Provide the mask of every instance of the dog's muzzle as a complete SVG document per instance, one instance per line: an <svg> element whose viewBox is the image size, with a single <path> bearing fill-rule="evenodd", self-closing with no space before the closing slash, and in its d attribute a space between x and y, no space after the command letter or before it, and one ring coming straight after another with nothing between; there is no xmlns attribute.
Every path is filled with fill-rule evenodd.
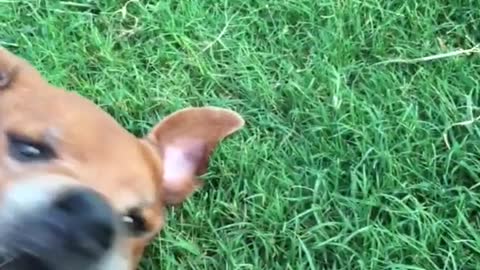
<svg viewBox="0 0 480 270"><path fill-rule="evenodd" d="M0 269L5 270L84 270L95 269L95 265L109 252L114 243L116 231L116 218L112 209L107 202L94 192L83 188L70 188L56 195L51 199L28 212L24 209L18 213L11 212L12 209L1 209L10 212L1 214L5 221L0 221Z"/></svg>

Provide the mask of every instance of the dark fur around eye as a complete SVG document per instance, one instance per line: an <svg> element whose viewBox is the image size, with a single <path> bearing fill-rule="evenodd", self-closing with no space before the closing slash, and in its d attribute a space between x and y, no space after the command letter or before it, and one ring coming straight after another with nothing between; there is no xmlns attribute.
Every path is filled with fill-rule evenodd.
<svg viewBox="0 0 480 270"><path fill-rule="evenodd" d="M0 91L8 88L14 80L16 76L18 69L16 68L11 69L13 70L0 70Z"/></svg>
<svg viewBox="0 0 480 270"><path fill-rule="evenodd" d="M125 227L132 236L139 236L147 232L148 230L146 221L142 214L142 213L141 209L135 208L134 208L130 210L123 216L123 222L124 220Z"/></svg>
<svg viewBox="0 0 480 270"><path fill-rule="evenodd" d="M32 162L47 161L56 158L56 154L52 147L48 144L31 139L27 137L11 133L7 133L8 148L8 152L10 157L20 162Z"/></svg>

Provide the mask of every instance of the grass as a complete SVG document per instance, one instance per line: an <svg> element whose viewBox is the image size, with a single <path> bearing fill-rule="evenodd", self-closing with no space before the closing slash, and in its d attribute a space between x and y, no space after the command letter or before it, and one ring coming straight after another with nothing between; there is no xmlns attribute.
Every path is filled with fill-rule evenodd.
<svg viewBox="0 0 480 270"><path fill-rule="evenodd" d="M143 134L164 115L188 105L215 105L238 110L247 120L247 128L221 145L213 158L210 173L205 176L207 185L180 208L169 212L168 225L149 251L142 265L145 269L480 269L480 239L478 210L480 206L480 127L477 122L480 111L480 60L476 54L409 63L390 63L390 59L423 57L473 47L480 42L480 2L475 0L421 1L341 0L257 0L113 1L0 1L0 42L33 62L54 83L79 92L94 100L134 133Z"/></svg>

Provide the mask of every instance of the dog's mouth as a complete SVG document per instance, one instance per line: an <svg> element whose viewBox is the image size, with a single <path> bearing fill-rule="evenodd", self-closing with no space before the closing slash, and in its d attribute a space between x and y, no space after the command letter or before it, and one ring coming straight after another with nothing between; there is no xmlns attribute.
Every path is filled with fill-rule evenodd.
<svg viewBox="0 0 480 270"><path fill-rule="evenodd" d="M0 269L5 270L25 270L29 269L46 270L52 270L52 268L48 267L43 261L35 257L28 254L17 254L17 256L5 256L0 258Z"/></svg>
<svg viewBox="0 0 480 270"><path fill-rule="evenodd" d="M117 218L110 206L98 196L90 191L81 189L66 192L48 204L21 214L13 213L6 206L0 214L0 270L96 270L97 266L114 248L118 232L116 225Z"/></svg>
<svg viewBox="0 0 480 270"><path fill-rule="evenodd" d="M111 245L105 246L92 238L79 228L77 232L54 225L45 220L33 219L30 221L26 221L10 226L7 230L4 226L0 233L2 249L0 251L0 270L87 270L94 269L94 266L98 264L109 250Z"/></svg>
<svg viewBox="0 0 480 270"><path fill-rule="evenodd" d="M67 231L48 228L44 226L28 227L24 224L15 226L7 233L4 226L0 226L0 270L114 270L123 270L127 269L127 261L122 254L119 243L106 247L97 244L94 240L83 233L67 235Z"/></svg>
<svg viewBox="0 0 480 270"><path fill-rule="evenodd" d="M69 261L64 258L57 258L58 262L53 262L45 258L41 258L27 252L22 252L12 255L5 256L1 258L0 269L5 270L67 270L65 269L78 270L95 269L95 265L99 262L94 262L90 260L78 261Z"/></svg>

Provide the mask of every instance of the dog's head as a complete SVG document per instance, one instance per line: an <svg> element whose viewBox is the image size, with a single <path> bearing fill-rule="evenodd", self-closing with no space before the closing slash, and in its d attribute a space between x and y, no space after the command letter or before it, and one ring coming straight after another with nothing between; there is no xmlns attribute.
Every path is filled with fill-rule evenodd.
<svg viewBox="0 0 480 270"><path fill-rule="evenodd" d="M56 88L43 79L38 71L23 59L0 47L0 268L20 270L126 270L135 269L146 245L162 227L164 219L164 206L172 204L178 204L187 198L201 183L197 177L207 169L209 156L220 141L241 128L245 123L238 114L228 110L213 107L191 108L174 113L157 124L145 138L137 138L126 131L111 117L89 101L74 93Z"/></svg>

